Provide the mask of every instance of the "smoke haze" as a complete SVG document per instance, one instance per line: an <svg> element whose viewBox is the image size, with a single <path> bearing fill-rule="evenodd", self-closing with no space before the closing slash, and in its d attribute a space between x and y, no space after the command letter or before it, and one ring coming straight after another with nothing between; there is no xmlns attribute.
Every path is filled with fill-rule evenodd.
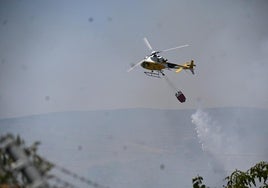
<svg viewBox="0 0 268 188"><path fill-rule="evenodd" d="M40 154L49 160L72 171L104 185L111 187L154 187L161 188L165 185L172 188L179 187L191 187L191 179L199 174L204 177L206 184L212 187L221 187L224 183L223 178L230 174L234 169L246 170L260 161L268 159L267 137L268 133L267 123L268 121L267 110L247 108L213 108L214 109L182 110L127 109L123 110L115 110L80 112L66 112L0 120L0 131L1 135L8 133L19 134L29 145L35 141L41 141ZM79 182L73 183L80 186ZM81 184L81 188L86 186Z"/></svg>
<svg viewBox="0 0 268 188"><path fill-rule="evenodd" d="M268 76L268 1L264 0L255 1L185 0L146 0L128 1L122 0L106 1L70 0L24 1L0 1L0 134L9 132L19 134L30 142L40 140L44 146L42 151L47 157L87 176L114 187L179 187L191 187L191 178L199 174L208 180L208 185L222 185L222 178L236 168L247 169L260 160L267 160L268 150L267 140ZM147 78L141 67L129 73L126 72L130 65L138 62L150 53L143 41L143 37L147 37L155 51L186 44L191 44L186 48L161 54L172 63L182 64L193 59L197 66L194 76L183 71L179 74L168 71L164 71L174 86L183 92L187 102L180 104L164 80ZM202 108L195 110L197 101L202 101Z"/></svg>
<svg viewBox="0 0 268 188"><path fill-rule="evenodd" d="M205 110L200 108L191 116L192 122L195 126L195 131L203 150L208 156L210 159L210 164L213 170L218 173L223 177L236 169L245 170L249 169L249 164L253 165L257 162L263 160L267 160L267 147L265 143L268 139L264 137L268 130L264 125L268 122L263 121L262 113L245 109L233 109L229 111L219 110Z"/></svg>

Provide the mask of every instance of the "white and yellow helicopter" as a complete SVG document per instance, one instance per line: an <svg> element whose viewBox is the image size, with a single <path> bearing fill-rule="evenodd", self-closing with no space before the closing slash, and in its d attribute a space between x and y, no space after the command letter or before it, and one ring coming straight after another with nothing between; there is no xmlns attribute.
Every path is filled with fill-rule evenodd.
<svg viewBox="0 0 268 188"><path fill-rule="evenodd" d="M158 51L154 51L147 38L144 38L144 41L148 48L152 51L151 54L152 55L147 56L142 60L136 64L131 67L127 72L129 72L133 70L136 67L140 65L144 68L151 71L145 71L144 73L149 76L160 78L160 73L162 76L166 76L165 75L163 71L165 69L172 70L170 69L175 69L177 73L181 72L183 70L190 70L194 75L194 67L197 65L195 65L193 60L189 61L191 62L186 62L185 64L181 65L168 62L168 60L159 55L159 53L164 52L165 52L177 49L182 48L189 46L190 45L184 45L171 48L164 50Z"/></svg>

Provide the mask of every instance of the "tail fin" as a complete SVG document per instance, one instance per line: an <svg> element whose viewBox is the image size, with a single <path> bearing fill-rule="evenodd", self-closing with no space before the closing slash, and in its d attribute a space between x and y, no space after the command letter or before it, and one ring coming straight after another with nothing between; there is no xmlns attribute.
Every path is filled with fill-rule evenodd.
<svg viewBox="0 0 268 188"><path fill-rule="evenodd" d="M192 73L193 75L194 73L194 67L197 65L194 64L194 60L191 60L190 64L189 65L189 69Z"/></svg>

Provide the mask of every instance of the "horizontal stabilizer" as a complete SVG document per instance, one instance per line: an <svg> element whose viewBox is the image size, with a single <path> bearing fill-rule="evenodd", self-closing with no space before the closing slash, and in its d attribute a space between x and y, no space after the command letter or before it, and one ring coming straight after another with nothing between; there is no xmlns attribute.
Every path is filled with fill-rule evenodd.
<svg viewBox="0 0 268 188"><path fill-rule="evenodd" d="M181 67L177 69L176 72L177 73L181 72L183 69L182 67Z"/></svg>

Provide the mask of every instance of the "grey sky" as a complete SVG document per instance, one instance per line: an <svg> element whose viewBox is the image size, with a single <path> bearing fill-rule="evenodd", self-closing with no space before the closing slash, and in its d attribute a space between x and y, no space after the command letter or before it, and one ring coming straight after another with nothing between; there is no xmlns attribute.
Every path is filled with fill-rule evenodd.
<svg viewBox="0 0 268 188"><path fill-rule="evenodd" d="M58 111L107 109L140 107L157 108L192 108L196 106L196 101L201 99L205 107L240 106L261 107L268 108L267 62L268 58L268 5L267 1L135 1L9 1L1 0L0 6L0 117L20 116ZM145 76L141 67L130 73L125 73L131 63L136 63L149 53L142 39L145 35L155 49L163 49L188 43L192 46L180 50L161 54L172 62L180 64L193 58L197 64L195 77L184 72L177 74L168 71L169 78L183 91L187 98L187 103L181 104L175 99L174 94L163 80L152 79Z"/></svg>

